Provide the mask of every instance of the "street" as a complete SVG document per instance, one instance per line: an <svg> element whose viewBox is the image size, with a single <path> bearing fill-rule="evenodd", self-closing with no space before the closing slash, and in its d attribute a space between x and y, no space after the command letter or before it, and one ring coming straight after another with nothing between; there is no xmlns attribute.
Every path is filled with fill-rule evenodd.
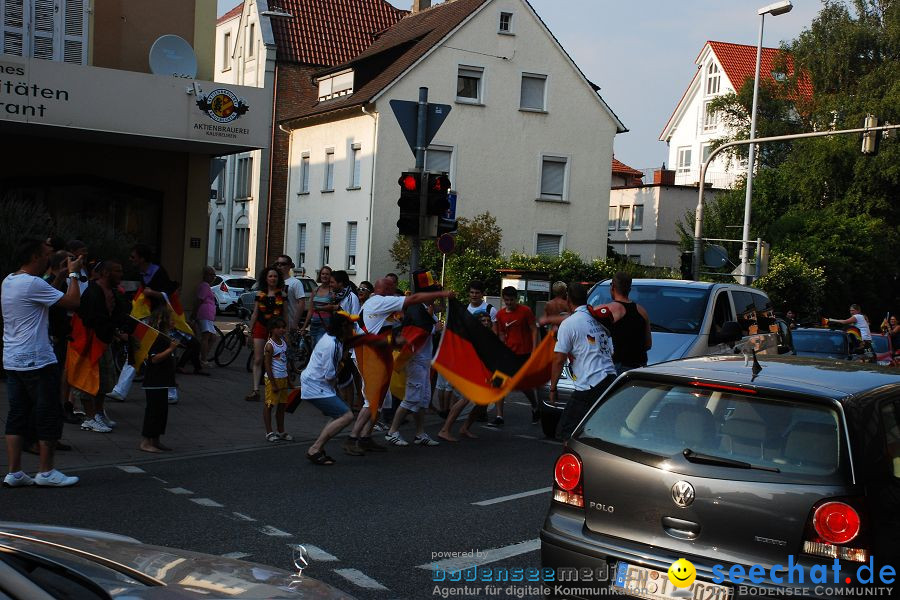
<svg viewBox="0 0 900 600"><path fill-rule="evenodd" d="M338 463L330 468L311 465L302 457L320 420L308 425L315 413L304 406L286 420L297 441L272 444L263 442L237 447L224 435L215 449L207 442L196 452L168 454L158 459L136 453L137 460L105 461L95 456L94 465L66 467L66 472L82 477L79 486L65 490L7 489L0 491L0 519L98 529L131 536L147 543L232 557L293 570L291 544L306 544L313 561L306 573L359 598L432 598L436 585L451 587L464 584L433 583L432 562L447 571L478 564L493 568L539 567L538 532L549 502L552 469L561 445L541 438L538 425L531 425L525 399L517 394L508 401L508 424L500 431L479 425L473 429L481 438L430 448L411 446L362 457L348 457L339 449L345 434L329 443L328 450ZM85 456L93 456L84 448L122 435L81 432L68 425L66 438ZM243 360L228 369L217 369L212 379L184 377L186 388L202 383L207 389L223 376L243 378ZM256 430L259 405L232 400L219 405L224 410L236 409L249 414L245 429ZM177 419L193 400L189 398L173 408L172 429L178 429L177 439L184 440L190 425ZM135 389L127 403L110 406L117 416L141 407L140 390ZM429 415L427 431L434 436L440 419ZM452 554L476 551L480 556L452 558ZM196 427L199 437L207 427ZM235 438L247 437L243 430Z"/></svg>

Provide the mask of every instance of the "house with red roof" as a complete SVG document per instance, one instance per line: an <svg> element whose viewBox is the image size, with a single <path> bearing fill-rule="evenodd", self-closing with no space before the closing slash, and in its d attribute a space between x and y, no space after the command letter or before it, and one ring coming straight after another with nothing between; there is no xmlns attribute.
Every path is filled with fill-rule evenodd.
<svg viewBox="0 0 900 600"><path fill-rule="evenodd" d="M295 117L279 122L278 126L291 132L285 247L305 257L306 264L349 270L355 280L374 279L396 268L389 252L398 232L398 176L416 162L389 104L393 100L417 100L419 87L428 87L430 103L449 105L451 111L426 151L425 169L447 172L457 197L456 215L468 218L490 210L503 230L502 250L556 254L567 248L587 258L606 256L605 218L611 181L611 165L614 136L626 128L526 0L449 0L433 6L426 0L415 0L412 12L381 32L370 46L346 62L315 73L309 83L308 101Z"/></svg>
<svg viewBox="0 0 900 600"><path fill-rule="evenodd" d="M717 113L708 111L710 102L719 96L740 90L746 81L755 77L756 46L714 41L707 41L695 60L697 68L691 81L667 122L659 138L669 145L669 165L675 169L675 183L681 185L694 185L699 181L700 167L708 156L713 141L728 134ZM715 158L707 170L706 183L718 188L729 188L746 173L746 164L721 155ZM775 48L762 48L760 78L764 82L782 81L794 73L790 55L781 60L782 50ZM808 79L800 82L799 93L811 97L812 87Z"/></svg>
<svg viewBox="0 0 900 600"><path fill-rule="evenodd" d="M257 276L257 270L283 252L292 255L298 272L310 267L296 246L285 248L287 205L289 134L275 124L299 115L317 95L311 81L315 73L347 62L371 46L379 34L398 22L407 12L396 8L384 0L246 0L218 19L216 26L215 78L216 82L264 88L268 93L268 103L274 112L268 149L246 152L222 158L211 172L212 188L209 216L209 246L207 262L222 274Z"/></svg>

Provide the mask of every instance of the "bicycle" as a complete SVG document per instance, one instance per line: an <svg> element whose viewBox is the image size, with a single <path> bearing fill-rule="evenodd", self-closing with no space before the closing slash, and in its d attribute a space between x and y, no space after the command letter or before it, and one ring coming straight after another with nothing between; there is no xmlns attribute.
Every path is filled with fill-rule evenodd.
<svg viewBox="0 0 900 600"><path fill-rule="evenodd" d="M243 347L248 344L246 343L249 333L249 329L246 322L242 321L237 323L232 331L222 337L216 347L214 355L214 361L220 367L225 367L231 364L237 357ZM250 349L250 363L252 366L252 346Z"/></svg>
<svg viewBox="0 0 900 600"><path fill-rule="evenodd" d="M299 375L309 362L312 352L312 338L308 331L301 331L297 333L292 333L289 337L287 356L289 376Z"/></svg>

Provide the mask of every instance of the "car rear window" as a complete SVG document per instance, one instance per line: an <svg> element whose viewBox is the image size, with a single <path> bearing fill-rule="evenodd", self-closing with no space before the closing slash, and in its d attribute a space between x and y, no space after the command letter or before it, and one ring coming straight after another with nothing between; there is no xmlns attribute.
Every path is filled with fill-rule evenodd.
<svg viewBox="0 0 900 600"><path fill-rule="evenodd" d="M676 457L688 449L696 453L805 477L831 475L840 468L842 448L838 413L827 406L678 384L636 381L627 382L616 390L589 416L577 438L582 441L594 439L618 447L661 458ZM739 480L741 471L735 469L735 478Z"/></svg>
<svg viewBox="0 0 900 600"><path fill-rule="evenodd" d="M709 289L690 288L685 286L658 284L634 284L628 297L647 309L654 330L675 333L689 333L694 334L699 333L708 304ZM592 305L611 303L610 287L609 283L600 283L593 289L587 301Z"/></svg>
<svg viewBox="0 0 900 600"><path fill-rule="evenodd" d="M876 353L884 353L889 351L888 339L884 336L874 335L872 337L872 345Z"/></svg>
<svg viewBox="0 0 900 600"><path fill-rule="evenodd" d="M835 354L848 354L848 349L845 334L839 332L823 331L819 332L811 331L801 331L795 330L792 335L795 351Z"/></svg>
<svg viewBox="0 0 900 600"><path fill-rule="evenodd" d="M256 280L250 279L226 279L226 285L230 287L241 288L245 290L249 290L254 284Z"/></svg>

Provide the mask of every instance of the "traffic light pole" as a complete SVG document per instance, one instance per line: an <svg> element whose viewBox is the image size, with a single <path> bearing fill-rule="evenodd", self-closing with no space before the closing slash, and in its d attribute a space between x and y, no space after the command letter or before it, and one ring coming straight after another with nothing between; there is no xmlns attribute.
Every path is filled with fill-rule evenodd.
<svg viewBox="0 0 900 600"><path fill-rule="evenodd" d="M867 127L844 130L813 132L780 136L775 136L735 141L726 143L712 150L706 160L702 163L700 172L699 183L698 202L695 214L695 227L693 244L692 273L694 280L700 280L702 245L702 235L704 204L705 178L708 166L717 155L727 149L734 147L751 144L758 144L768 142L852 134L870 134L874 132L900 129L900 125L887 125L876 127ZM742 242L749 242L749 240L742 240Z"/></svg>
<svg viewBox="0 0 900 600"><path fill-rule="evenodd" d="M424 172L425 160L425 143L427 123L428 87L420 87L417 111L417 123L415 157L415 168L419 171L420 180L419 225L417 233L411 237L410 270L410 275L419 268L420 262L421 233L425 226L427 203L427 180Z"/></svg>

